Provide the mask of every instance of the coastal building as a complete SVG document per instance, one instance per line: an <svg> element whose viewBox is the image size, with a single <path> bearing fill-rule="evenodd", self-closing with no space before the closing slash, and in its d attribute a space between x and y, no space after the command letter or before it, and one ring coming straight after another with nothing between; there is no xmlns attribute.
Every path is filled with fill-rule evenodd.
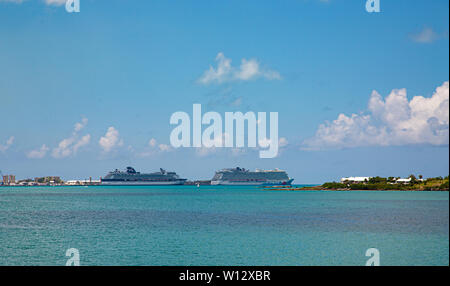
<svg viewBox="0 0 450 286"><path fill-rule="evenodd" d="M368 182L371 177L345 177L341 178L341 183L361 183Z"/></svg>
<svg viewBox="0 0 450 286"><path fill-rule="evenodd" d="M5 185L15 185L16 182L15 175L3 175L2 178L2 184Z"/></svg>
<svg viewBox="0 0 450 286"><path fill-rule="evenodd" d="M101 184L101 180L92 180L91 176L88 180L69 180L65 182L65 184L70 186L85 185L99 185Z"/></svg>
<svg viewBox="0 0 450 286"><path fill-rule="evenodd" d="M58 176L48 176L44 177L37 177L33 180L37 183L61 183L62 181L60 177Z"/></svg>
<svg viewBox="0 0 450 286"><path fill-rule="evenodd" d="M20 186L36 186L39 184L31 180L21 180L23 181L19 181L17 184Z"/></svg>
<svg viewBox="0 0 450 286"><path fill-rule="evenodd" d="M407 184L410 183L412 180L411 176L410 178L404 179L401 178L396 180L396 184L397 183Z"/></svg>

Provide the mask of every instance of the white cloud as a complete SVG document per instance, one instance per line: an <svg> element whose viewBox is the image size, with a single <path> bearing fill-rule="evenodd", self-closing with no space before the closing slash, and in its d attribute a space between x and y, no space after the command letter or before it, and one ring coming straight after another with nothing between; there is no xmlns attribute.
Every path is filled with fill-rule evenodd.
<svg viewBox="0 0 450 286"><path fill-rule="evenodd" d="M61 6L66 4L67 0L46 0L44 1L46 5Z"/></svg>
<svg viewBox="0 0 450 286"><path fill-rule="evenodd" d="M235 75L238 79L244 80L248 80L256 76L260 73L259 67L259 63L256 60L252 59L250 60L242 59L240 70L237 71Z"/></svg>
<svg viewBox="0 0 450 286"><path fill-rule="evenodd" d="M347 116L341 113L337 119L320 125L314 137L304 141L302 148L308 150L335 148L346 148L364 146L395 146L416 144L449 145L449 84L447 80L442 86L438 87L432 97L415 96L408 102L406 89L393 90L384 100L375 90L371 95L368 106L368 112Z"/></svg>
<svg viewBox="0 0 450 286"><path fill-rule="evenodd" d="M263 148L266 148L270 146L271 140L267 138L265 138L258 141L259 146ZM278 148L285 147L288 145L288 140L284 137L280 137L278 141Z"/></svg>
<svg viewBox="0 0 450 286"><path fill-rule="evenodd" d="M22 4L24 2L28 1L26 0L0 0L0 3L7 3Z"/></svg>
<svg viewBox="0 0 450 286"><path fill-rule="evenodd" d="M27 153L26 156L31 159L40 159L44 158L47 153L49 150L49 148L44 144L37 150L33 150Z"/></svg>
<svg viewBox="0 0 450 286"><path fill-rule="evenodd" d="M5 144L5 145L0 144L0 152L4 153L5 152L10 148L14 141L15 137L13 136L12 136L8 138Z"/></svg>
<svg viewBox="0 0 450 286"><path fill-rule="evenodd" d="M64 158L77 153L78 149L89 144L91 136L88 134L80 138L78 133L87 125L88 119L83 118L81 122L74 124L74 130L72 134L69 138L66 138L61 141L60 142L57 147L52 150L52 157L57 158Z"/></svg>
<svg viewBox="0 0 450 286"><path fill-rule="evenodd" d="M242 97L240 97L232 101L230 105L234 107L238 107L242 105Z"/></svg>
<svg viewBox="0 0 450 286"><path fill-rule="evenodd" d="M247 149L245 148L231 148L231 152L232 156L236 156L234 157L245 155L247 153Z"/></svg>
<svg viewBox="0 0 450 286"><path fill-rule="evenodd" d="M123 145L123 140L119 138L119 133L113 126L109 127L106 133L103 137L100 138L99 143L100 147L102 148L104 152L109 152L116 148L117 147L119 147Z"/></svg>
<svg viewBox="0 0 450 286"><path fill-rule="evenodd" d="M66 4L67 0L39 0L41 1L45 4L49 6L61 6ZM22 3L28 0L0 0L0 2L13 3L21 4Z"/></svg>
<svg viewBox="0 0 450 286"><path fill-rule="evenodd" d="M88 134L84 136L81 139L73 145L73 151L75 154L78 150L80 148L89 144L91 136Z"/></svg>
<svg viewBox="0 0 450 286"><path fill-rule="evenodd" d="M215 69L212 65L207 71L205 71L198 81L203 84L216 83L221 83L231 81L245 81L252 80L258 78L264 78L270 80L281 79L280 74L276 71L269 70L261 67L259 62L255 59L249 59L251 60L243 59L241 61L241 65L237 68L232 67L231 63L231 59L226 58L223 53L220 52L216 57L217 66Z"/></svg>
<svg viewBox="0 0 450 286"><path fill-rule="evenodd" d="M430 28L425 28L415 35L414 33L411 37L414 42L421 43L431 43L439 38L438 34L435 32Z"/></svg>
<svg viewBox="0 0 450 286"><path fill-rule="evenodd" d="M148 147L143 151L137 154L140 157L148 157L156 155L161 153L174 151L174 149L171 145L165 144L158 144L157 140L155 138L151 138L148 143Z"/></svg>
<svg viewBox="0 0 450 286"><path fill-rule="evenodd" d="M270 146L271 140L267 138L262 138L264 139L260 139L258 142L259 146L263 148L266 148Z"/></svg>
<svg viewBox="0 0 450 286"><path fill-rule="evenodd" d="M211 138L203 138L202 140L202 147L199 147L195 148L195 154L201 157L203 157L216 153L220 150L224 150L223 149L222 147L214 147L217 146L223 146L227 138L229 138L229 134L224 132L219 136ZM203 146L203 145L210 146L212 147L207 147Z"/></svg>
<svg viewBox="0 0 450 286"><path fill-rule="evenodd" d="M209 70L205 71L203 75L199 80L200 83L206 84L212 82L216 82L220 83L226 79L227 78L228 78L232 70L231 65L231 60L226 58L225 57L223 53L219 53L216 57L217 67L215 70L214 67L210 66Z"/></svg>
<svg viewBox="0 0 450 286"><path fill-rule="evenodd" d="M167 152L172 150L171 146L166 144L159 144L158 146L159 150L163 152Z"/></svg>
<svg viewBox="0 0 450 286"><path fill-rule="evenodd" d="M288 141L285 137L281 137L279 140L279 143L278 144L280 148L282 147L286 147L288 145Z"/></svg>
<svg viewBox="0 0 450 286"><path fill-rule="evenodd" d="M75 132L77 132L81 130L87 125L88 121L88 119L86 118L82 118L82 121L78 123L75 124L74 128Z"/></svg>
<svg viewBox="0 0 450 286"><path fill-rule="evenodd" d="M195 154L201 157L204 157L212 154L217 152L219 148L213 147L206 147L202 146L204 147L195 148Z"/></svg>
<svg viewBox="0 0 450 286"><path fill-rule="evenodd" d="M25 1L26 0L0 0L0 2L4 2L9 3L7 2L12 3L21 3Z"/></svg>
<svg viewBox="0 0 450 286"><path fill-rule="evenodd" d="M239 70L237 71L236 72L235 76L237 79L244 80L250 80L261 76L265 78L270 80L277 79L281 79L281 77L279 73L275 71L261 69L259 62L255 59L245 60L247 59L242 59L241 65Z"/></svg>
<svg viewBox="0 0 450 286"><path fill-rule="evenodd" d="M68 156L72 154L72 150L71 147L75 139L72 137L64 139L58 144L58 147L54 148L52 152L52 156L55 158L63 158Z"/></svg>

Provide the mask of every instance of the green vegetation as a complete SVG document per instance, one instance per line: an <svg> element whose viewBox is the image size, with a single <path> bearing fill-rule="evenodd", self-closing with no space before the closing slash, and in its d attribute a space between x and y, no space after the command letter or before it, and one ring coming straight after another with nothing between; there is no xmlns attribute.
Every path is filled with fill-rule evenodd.
<svg viewBox="0 0 450 286"><path fill-rule="evenodd" d="M35 178L35 182L40 183L51 183L60 184L64 182L59 178L61 177L42 177L38 178Z"/></svg>
<svg viewBox="0 0 450 286"><path fill-rule="evenodd" d="M322 185L322 187L326 189L344 189L348 188L347 184L340 183L334 182L328 182Z"/></svg>
<svg viewBox="0 0 450 286"><path fill-rule="evenodd" d="M368 181L361 183L347 183L329 182L322 185L322 189L337 190L384 190L427 191L449 191L449 177L441 178L443 177L429 178L422 181L422 175L420 175L418 180L414 175L410 175L411 181L408 183L396 183L397 178L391 177L386 178L380 177L372 177Z"/></svg>

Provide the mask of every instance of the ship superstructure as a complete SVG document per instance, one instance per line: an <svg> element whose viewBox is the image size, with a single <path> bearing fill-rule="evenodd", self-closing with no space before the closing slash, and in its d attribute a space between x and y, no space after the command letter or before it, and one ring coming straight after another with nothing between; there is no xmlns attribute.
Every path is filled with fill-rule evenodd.
<svg viewBox="0 0 450 286"><path fill-rule="evenodd" d="M174 172L168 172L162 169L158 172L150 173L142 173L138 172L132 167L127 167L125 171L121 171L117 169L113 171L108 173L101 181L101 185L182 185L187 180L181 178Z"/></svg>

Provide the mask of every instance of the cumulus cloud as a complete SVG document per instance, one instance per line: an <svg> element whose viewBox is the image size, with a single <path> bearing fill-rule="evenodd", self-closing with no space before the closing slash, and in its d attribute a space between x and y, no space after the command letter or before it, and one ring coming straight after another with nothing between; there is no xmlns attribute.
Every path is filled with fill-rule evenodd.
<svg viewBox="0 0 450 286"><path fill-rule="evenodd" d="M195 148L195 154L201 157L203 157L216 153L220 150L224 150L223 149L222 147L215 147L218 146L222 146L224 145L226 140L229 138L229 134L225 132L223 132L223 133L219 135L212 138L203 138L202 141L202 147L199 147Z"/></svg>
<svg viewBox="0 0 450 286"><path fill-rule="evenodd" d="M2 2L6 2L9 3L7 2L12 3L21 3L25 1L26 0L0 0L0 4Z"/></svg>
<svg viewBox="0 0 450 286"><path fill-rule="evenodd" d="M10 148L14 141L15 137L14 136L10 136L12 137L9 137L4 145L0 144L0 152L4 153L5 152Z"/></svg>
<svg viewBox="0 0 450 286"><path fill-rule="evenodd" d="M281 137L279 140L279 144L278 144L280 148L282 147L286 147L288 145L288 141L285 137Z"/></svg>
<svg viewBox="0 0 450 286"><path fill-rule="evenodd" d="M438 87L431 97L415 96L408 102L406 89L393 90L384 100L375 90L371 95L368 106L368 112L350 115L340 114L337 119L320 125L314 137L304 141L301 149L312 150L334 148L347 148L365 146L395 146L416 144L449 145L449 81Z"/></svg>
<svg viewBox="0 0 450 286"><path fill-rule="evenodd" d="M212 65L208 70L205 71L198 81L200 84L218 83L218 84L231 81L246 81L255 79L260 78L264 78L270 80L274 80L281 79L280 74L276 71L271 70L261 67L260 63L255 59L242 59L240 66L236 68L231 65L231 59L226 58L224 54L220 52L216 57L217 66L215 69Z"/></svg>
<svg viewBox="0 0 450 286"><path fill-rule="evenodd" d="M91 134L88 134L84 136L78 141L73 145L73 151L75 154L78 150L80 148L89 144L91 136L89 135Z"/></svg>
<svg viewBox="0 0 450 286"><path fill-rule="evenodd" d="M33 150L27 153L26 156L31 159L40 159L44 158L49 150L49 149L44 143L39 149L35 150Z"/></svg>
<svg viewBox="0 0 450 286"><path fill-rule="evenodd" d="M150 139L148 145L153 149L157 148L160 152L166 152L171 151L173 150L172 146L165 144L158 144L156 139L155 138L151 138L153 139ZM155 154L157 152L151 152L151 154ZM156 150L151 150L154 151ZM148 154L150 154L149 152Z"/></svg>
<svg viewBox="0 0 450 286"><path fill-rule="evenodd" d="M281 77L279 73L275 71L267 70L262 70L259 63L256 59L249 59L251 60L242 59L241 65L239 70L236 71L235 75L236 79L243 80L250 80L261 76L267 79L271 80L276 79L280 79Z"/></svg>
<svg viewBox="0 0 450 286"><path fill-rule="evenodd" d="M45 4L51 6L61 6L66 4L67 0L40 0ZM6 2L15 3L19 4L24 2L28 0L0 0L0 2Z"/></svg>
<svg viewBox="0 0 450 286"><path fill-rule="evenodd" d="M164 144L159 144L158 146L159 150L163 152L167 152L172 150L172 147L170 145Z"/></svg>
<svg viewBox="0 0 450 286"><path fill-rule="evenodd" d="M438 39L439 37L438 35L433 29L429 28L425 28L419 32L415 34L411 35L411 37L414 42L421 43L431 43Z"/></svg>
<svg viewBox="0 0 450 286"><path fill-rule="evenodd" d="M57 6L61 6L66 4L67 0L44 0L45 4L50 5Z"/></svg>
<svg viewBox="0 0 450 286"><path fill-rule="evenodd" d="M111 151L117 147L123 146L123 141L119 136L119 131L114 128L113 126L109 127L106 133L103 137L100 138L99 143L100 147L104 150L103 151L107 153Z"/></svg>
<svg viewBox="0 0 450 286"><path fill-rule="evenodd" d="M158 144L157 140L155 138L151 138L148 143L148 147L143 151L137 154L140 157L147 157L155 155L166 152L170 152L174 150L175 149L171 146L166 144L161 144L163 143Z"/></svg>
<svg viewBox="0 0 450 286"><path fill-rule="evenodd" d="M156 139L155 138L151 138L153 139L150 139L148 144L152 149L156 147L159 149L157 150L164 152L173 150L171 149L173 148L169 145L165 144L158 144Z"/></svg>
<svg viewBox="0 0 450 286"><path fill-rule="evenodd" d="M74 128L75 132L77 132L81 130L87 125L88 121L88 119L86 118L82 118L82 121L78 123L75 124Z"/></svg>
<svg viewBox="0 0 450 286"><path fill-rule="evenodd" d="M195 154L201 157L204 157L215 153L222 148L218 147L207 147L201 146L203 147L195 148Z"/></svg>
<svg viewBox="0 0 450 286"><path fill-rule="evenodd" d="M81 122L74 124L74 130L71 136L60 141L57 147L52 150L52 157L57 158L63 158L67 157L71 155L75 155L80 148L89 144L91 136L89 134L85 135L80 138L79 133L87 124L88 120L89 119L83 118Z"/></svg>
<svg viewBox="0 0 450 286"><path fill-rule="evenodd" d="M260 147L265 148L269 147L271 142L270 139L266 138L259 140L258 143ZM278 148L285 147L288 145L288 140L284 137L280 137L278 141Z"/></svg>

